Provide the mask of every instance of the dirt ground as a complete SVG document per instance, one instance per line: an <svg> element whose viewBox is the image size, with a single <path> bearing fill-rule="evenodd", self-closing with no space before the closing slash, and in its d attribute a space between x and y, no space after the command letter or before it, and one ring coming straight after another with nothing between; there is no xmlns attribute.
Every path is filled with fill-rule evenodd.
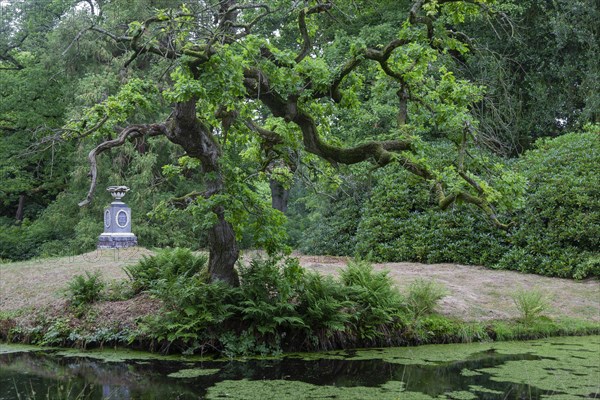
<svg viewBox="0 0 600 400"><path fill-rule="evenodd" d="M405 291L408 285L418 278L435 280L446 288L448 295L442 299L439 308L441 313L467 321L514 318L518 314L510 295L519 289L538 289L548 297L551 306L546 315L553 318L570 317L600 322L600 281L594 279L581 281L545 277L509 271L490 270L481 267L450 264L386 263L373 265L378 270L387 270L401 291ZM77 256L4 264L0 264L0 313L25 309L32 310L61 307L65 302L65 290L68 281L80 273L100 271L106 281L128 279L122 267L136 263L142 256L153 254L149 250L141 248L114 250L101 250ZM117 313L128 319L155 311L157 306L149 298L97 305L99 313ZM341 257L300 256L301 264L307 268L326 274L337 274L348 260Z"/></svg>

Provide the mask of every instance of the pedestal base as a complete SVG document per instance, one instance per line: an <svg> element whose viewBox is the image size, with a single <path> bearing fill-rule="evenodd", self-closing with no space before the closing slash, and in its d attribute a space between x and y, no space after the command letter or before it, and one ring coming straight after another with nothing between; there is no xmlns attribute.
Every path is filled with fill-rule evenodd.
<svg viewBox="0 0 600 400"><path fill-rule="evenodd" d="M137 246L137 237L132 233L114 233L108 234L104 233L99 236L98 240L97 249L121 248L125 248L130 247Z"/></svg>

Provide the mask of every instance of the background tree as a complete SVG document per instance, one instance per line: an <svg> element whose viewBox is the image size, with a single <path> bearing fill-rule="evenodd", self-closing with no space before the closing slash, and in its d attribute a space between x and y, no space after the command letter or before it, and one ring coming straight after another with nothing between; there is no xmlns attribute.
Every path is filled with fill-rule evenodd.
<svg viewBox="0 0 600 400"><path fill-rule="evenodd" d="M489 147L502 154L514 156L529 148L537 138L549 136L553 137L575 130L581 130L586 123L598 123L600 106L600 67L597 61L600 56L600 34L597 21L600 16L600 7L597 1L589 0L568 1L560 0L547 2L503 0L496 5L501 12L496 17L469 23L464 30L472 40L473 55L464 60L464 75L488 88L481 102L477 104L476 112L481 121L480 138Z"/></svg>

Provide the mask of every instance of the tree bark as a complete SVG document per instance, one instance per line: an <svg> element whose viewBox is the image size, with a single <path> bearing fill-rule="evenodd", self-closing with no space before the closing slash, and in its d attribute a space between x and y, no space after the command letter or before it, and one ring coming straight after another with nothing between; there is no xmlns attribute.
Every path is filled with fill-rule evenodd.
<svg viewBox="0 0 600 400"><path fill-rule="evenodd" d="M287 211L289 195L289 190L285 188L283 184L278 181L274 179L270 179L270 186L272 203L272 207L284 213Z"/></svg>
<svg viewBox="0 0 600 400"><path fill-rule="evenodd" d="M15 217L17 222L22 222L24 217L24 212L25 198L25 194L21 194L19 197L18 205Z"/></svg>
<svg viewBox="0 0 600 400"><path fill-rule="evenodd" d="M235 233L231 224L225 220L221 206L218 210L214 210L218 218L218 222L208 231L209 255L209 272L211 281L223 281L232 286L239 286L239 281L235 266L239 256L239 251L235 237Z"/></svg>

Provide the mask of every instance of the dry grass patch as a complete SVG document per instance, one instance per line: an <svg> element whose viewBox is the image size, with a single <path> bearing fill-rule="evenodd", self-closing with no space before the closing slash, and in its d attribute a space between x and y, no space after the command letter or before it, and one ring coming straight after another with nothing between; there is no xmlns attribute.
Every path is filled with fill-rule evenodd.
<svg viewBox="0 0 600 400"><path fill-rule="evenodd" d="M596 279L581 281L546 277L509 271L490 270L480 267L451 264L386 263L374 265L375 270L389 270L392 277L402 292L407 293L409 287L416 279L435 280L449 292L441 301L437 309L445 315L468 321L482 321L496 319L512 319L520 317L511 295L518 289L538 289L549 298L549 308L544 314L554 318L568 317L600 322L600 282ZM110 250L101 250L77 256L4 264L0 264L0 311L13 311L21 309L39 310L44 308L59 309L64 305L65 299L63 294L68 282L77 274L99 271L107 282L127 279L122 267L135 263L145 255L152 255L150 250L137 247L132 249ZM102 319L110 319L112 315L119 315L119 320L129 321L128 316L147 314L158 310L159 306L146 296L122 302L102 302L96 305ZM348 259L343 257L300 256L301 265L324 274L337 274L347 263ZM251 253L244 255L246 261Z"/></svg>
<svg viewBox="0 0 600 400"><path fill-rule="evenodd" d="M39 308L62 302L67 284L74 276L87 272L92 273L99 271L105 281L126 279L126 275L122 268L127 265L136 263L143 255L151 255L152 251L139 247L125 249L105 249L70 257L42 259L37 259L16 263L0 264L0 311L12 311L28 307Z"/></svg>

